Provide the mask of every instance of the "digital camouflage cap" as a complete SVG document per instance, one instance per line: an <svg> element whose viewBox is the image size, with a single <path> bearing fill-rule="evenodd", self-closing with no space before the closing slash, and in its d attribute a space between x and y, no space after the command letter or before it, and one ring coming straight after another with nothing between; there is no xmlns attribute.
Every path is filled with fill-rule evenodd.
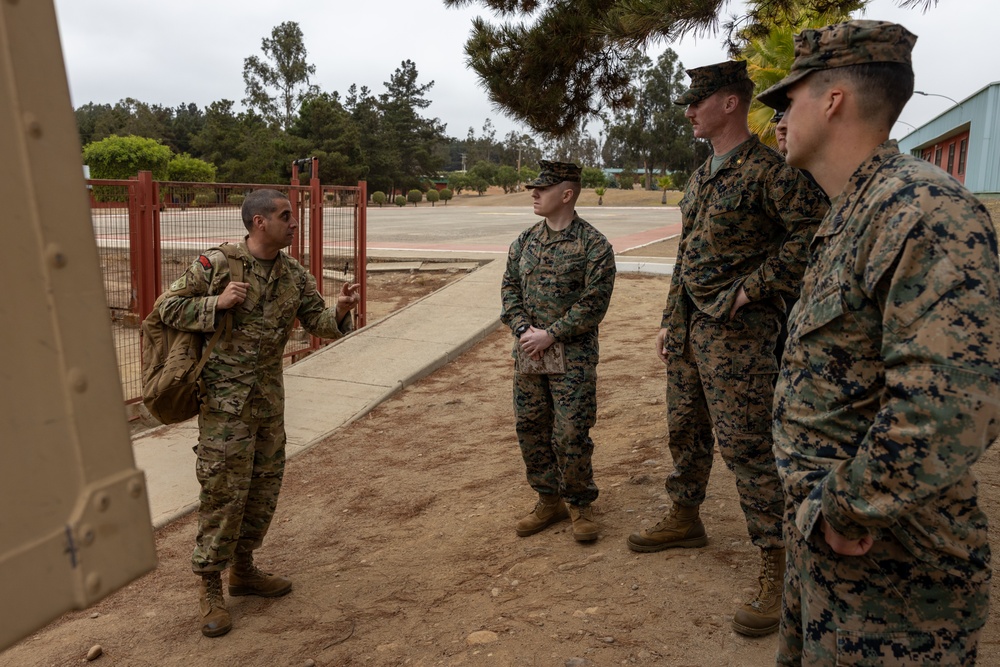
<svg viewBox="0 0 1000 667"><path fill-rule="evenodd" d="M544 187L558 184L565 181L576 182L581 182L581 168L575 164L542 160L539 163L541 171L538 177L524 185L528 189Z"/></svg>
<svg viewBox="0 0 1000 667"><path fill-rule="evenodd" d="M897 63L912 68L911 53L917 37L902 26L891 22L867 20L854 20L817 29L804 30L795 37L795 58L788 75L778 83L758 95L757 99L772 108L783 109L787 106L787 90L813 72L854 65L877 63Z"/></svg>
<svg viewBox="0 0 1000 667"><path fill-rule="evenodd" d="M733 60L702 67L686 70L690 80L690 88L675 100L675 104L684 106L696 103L708 97L718 90L729 85L749 80L747 72L747 64L745 60Z"/></svg>

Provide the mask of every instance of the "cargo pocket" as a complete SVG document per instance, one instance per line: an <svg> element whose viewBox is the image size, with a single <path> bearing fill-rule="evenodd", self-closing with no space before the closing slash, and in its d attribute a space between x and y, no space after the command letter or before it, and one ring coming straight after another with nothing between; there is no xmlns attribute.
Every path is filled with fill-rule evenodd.
<svg viewBox="0 0 1000 667"><path fill-rule="evenodd" d="M739 413L733 416L736 428L743 433L749 434L770 433L772 424L773 388L777 370L772 360L741 358L734 358L732 364L732 386L739 389L742 395L736 399L739 406Z"/></svg>
<svg viewBox="0 0 1000 667"><path fill-rule="evenodd" d="M863 667L880 667L887 664L898 665L923 665L932 656L935 643L931 633L905 631L878 633L868 633L852 631L837 630L836 638L837 646L836 664L840 666Z"/></svg>
<svg viewBox="0 0 1000 667"><path fill-rule="evenodd" d="M224 441L211 439L199 441L195 449L197 455L196 466L196 476L202 488L202 494L216 495L228 487L229 483L226 477L226 446Z"/></svg>

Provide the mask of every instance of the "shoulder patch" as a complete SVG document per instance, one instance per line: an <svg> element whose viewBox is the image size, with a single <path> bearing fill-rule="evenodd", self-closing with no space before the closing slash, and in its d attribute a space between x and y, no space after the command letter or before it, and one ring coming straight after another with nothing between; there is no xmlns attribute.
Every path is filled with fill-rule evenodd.
<svg viewBox="0 0 1000 667"><path fill-rule="evenodd" d="M212 264L210 260L204 255L200 255L197 260L206 270L210 270L212 268Z"/></svg>
<svg viewBox="0 0 1000 667"><path fill-rule="evenodd" d="M176 291L184 289L186 285L186 274L184 274L170 285L170 291Z"/></svg>

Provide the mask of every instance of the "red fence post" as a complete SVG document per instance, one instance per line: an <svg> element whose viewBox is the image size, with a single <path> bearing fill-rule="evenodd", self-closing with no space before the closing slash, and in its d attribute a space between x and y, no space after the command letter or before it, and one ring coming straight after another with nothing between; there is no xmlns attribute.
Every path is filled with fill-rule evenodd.
<svg viewBox="0 0 1000 667"><path fill-rule="evenodd" d="M164 290L162 284L162 257L161 234L161 223L160 216L161 212L160 185L159 181L151 181L151 224L149 240L150 266L150 271L152 279L152 288L155 300ZM152 308L152 302L149 307Z"/></svg>
<svg viewBox="0 0 1000 667"><path fill-rule="evenodd" d="M355 238L355 277L360 286L359 292L360 298L357 312L358 328L366 326L367 322L367 194L367 181L358 181Z"/></svg>
<svg viewBox="0 0 1000 667"><path fill-rule="evenodd" d="M142 318L140 303L142 264L141 238L142 234L141 215L141 196L139 183L136 178L131 178L128 187L128 220L129 226L128 247L130 270L130 288L129 311Z"/></svg>
<svg viewBox="0 0 1000 667"><path fill-rule="evenodd" d="M310 268L311 273L315 276L317 284L317 291L322 294L323 290L323 247L324 243L323 216L323 194L318 172L318 158L313 158L312 171L310 182L310 232L309 236Z"/></svg>
<svg viewBox="0 0 1000 667"><path fill-rule="evenodd" d="M128 246L130 263L131 291L129 309L141 320L151 311L154 302L160 291L160 274L161 260L159 250L158 212L157 208L158 192L157 184L152 181L151 171L140 171L136 180L129 185L129 237Z"/></svg>
<svg viewBox="0 0 1000 667"><path fill-rule="evenodd" d="M309 187L310 196L309 217L310 224L309 235L309 270L315 278L318 293L323 295L323 271L324 265L323 244L323 194L319 176L319 169L318 158L312 158L311 175ZM320 349L323 340L311 335L310 344L311 349Z"/></svg>
<svg viewBox="0 0 1000 667"><path fill-rule="evenodd" d="M296 221L300 222L299 212L300 190L298 189L300 185L298 161L293 161L291 167L292 172L290 181L289 200L291 208L291 215ZM302 231L301 223L294 233L292 242L289 253L297 261L301 261L301 243Z"/></svg>
<svg viewBox="0 0 1000 667"><path fill-rule="evenodd" d="M132 243L138 245L139 267L138 311L140 318L145 318L151 311L158 293L160 258L154 247L156 223L158 216L155 187L150 171L140 171L138 175L139 234Z"/></svg>

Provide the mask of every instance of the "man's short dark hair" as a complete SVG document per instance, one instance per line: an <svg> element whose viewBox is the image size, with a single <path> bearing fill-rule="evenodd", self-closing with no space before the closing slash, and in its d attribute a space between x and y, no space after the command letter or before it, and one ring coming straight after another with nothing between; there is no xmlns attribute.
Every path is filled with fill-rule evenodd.
<svg viewBox="0 0 1000 667"><path fill-rule="evenodd" d="M742 80L722 87L717 91L723 96L735 95L739 99L740 103L749 105L753 98L754 88L754 83L749 79Z"/></svg>
<svg viewBox="0 0 1000 667"><path fill-rule="evenodd" d="M249 232L252 229L253 219L256 215L268 216L276 211L278 207L277 201L283 199L287 200L287 196L283 193L279 191L271 189L260 189L252 192L246 196L241 208L241 214L244 225Z"/></svg>
<svg viewBox="0 0 1000 667"><path fill-rule="evenodd" d="M914 73L909 65L898 63L879 62L846 66L817 72L810 77L816 79L815 83L825 87L837 80L846 79L852 83L857 93L859 111L863 117L882 120L890 128L898 119L905 105L912 96L914 88Z"/></svg>

